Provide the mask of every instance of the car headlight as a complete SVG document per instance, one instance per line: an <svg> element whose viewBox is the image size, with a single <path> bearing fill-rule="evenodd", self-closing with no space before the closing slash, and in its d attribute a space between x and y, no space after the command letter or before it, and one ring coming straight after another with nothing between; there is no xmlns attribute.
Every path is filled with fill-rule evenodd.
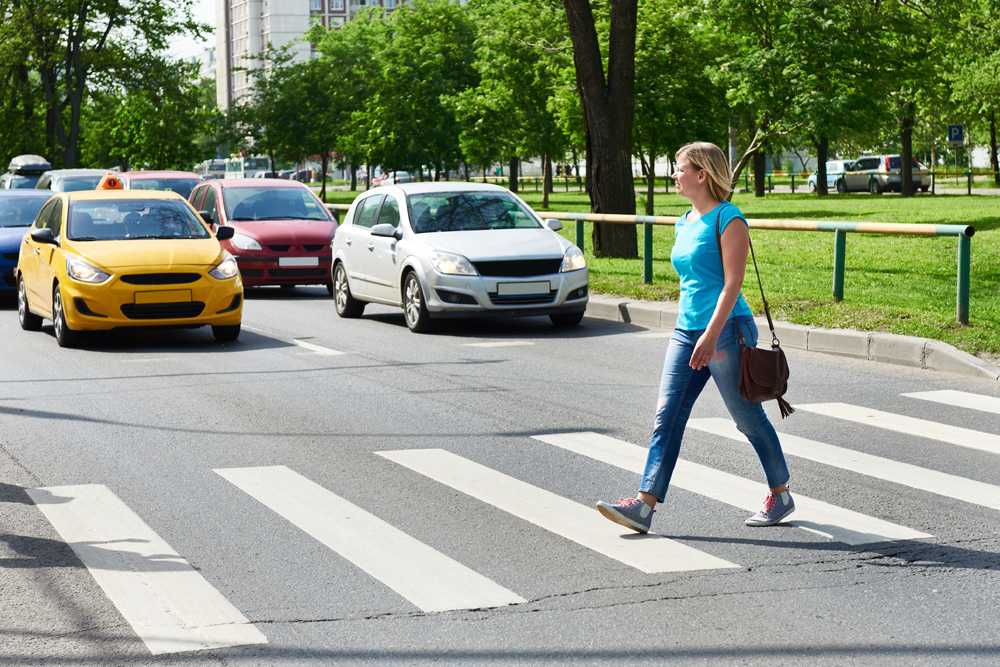
<svg viewBox="0 0 1000 667"><path fill-rule="evenodd" d="M587 268L587 266L584 254L577 246L571 246L565 253L559 272L568 272Z"/></svg>
<svg viewBox="0 0 1000 667"><path fill-rule="evenodd" d="M103 271L77 258L71 257L66 257L66 270L68 275L73 279L82 282L97 284L102 283L110 278L110 274Z"/></svg>
<svg viewBox="0 0 1000 667"><path fill-rule="evenodd" d="M247 235L236 233L232 238L232 242L234 246L242 250L261 250L262 248L257 240Z"/></svg>
<svg viewBox="0 0 1000 667"><path fill-rule="evenodd" d="M463 256L455 254L442 252L435 252L430 254L430 259L434 268L439 272L444 274L461 275L479 275L468 259Z"/></svg>
<svg viewBox="0 0 1000 667"><path fill-rule="evenodd" d="M223 261L209 271L209 275L221 280L225 280L235 277L239 272L236 260L230 253L226 252Z"/></svg>

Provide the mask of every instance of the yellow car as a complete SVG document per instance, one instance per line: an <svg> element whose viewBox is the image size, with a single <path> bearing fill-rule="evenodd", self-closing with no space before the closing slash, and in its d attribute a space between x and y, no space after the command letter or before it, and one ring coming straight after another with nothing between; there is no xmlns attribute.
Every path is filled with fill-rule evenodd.
<svg viewBox="0 0 1000 667"><path fill-rule="evenodd" d="M81 331L140 326L163 327L194 327L211 324L214 336L221 341L234 341L240 333L244 289L235 259L218 242L232 234L232 228L220 228L217 238L189 203L175 192L98 190L55 194L42 208L21 244L15 273L18 297L18 316L23 330L39 330L43 319L52 320L57 341L63 348L78 343Z"/></svg>

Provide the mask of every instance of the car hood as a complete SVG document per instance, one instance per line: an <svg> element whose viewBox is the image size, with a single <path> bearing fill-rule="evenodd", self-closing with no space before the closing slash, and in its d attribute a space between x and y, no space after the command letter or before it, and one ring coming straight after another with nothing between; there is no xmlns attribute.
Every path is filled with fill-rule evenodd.
<svg viewBox="0 0 1000 667"><path fill-rule="evenodd" d="M221 247L217 239L213 237L206 239L185 239L179 240L143 239L116 241L71 242L73 251L84 259L108 270L162 268L185 266L212 266L220 259Z"/></svg>
<svg viewBox="0 0 1000 667"><path fill-rule="evenodd" d="M263 244L302 245L330 244L338 224L334 221L318 220L268 220L266 221L232 221L228 223L239 233L251 236Z"/></svg>
<svg viewBox="0 0 1000 667"><path fill-rule="evenodd" d="M29 231L31 227L0 227L0 246L6 253L13 249L17 250L23 238Z"/></svg>
<svg viewBox="0 0 1000 667"><path fill-rule="evenodd" d="M535 229L500 229L477 231L445 232L430 232L417 235L418 239L428 244L433 249L460 254L472 261L478 261L509 258L521 258L562 257L570 243L547 228Z"/></svg>

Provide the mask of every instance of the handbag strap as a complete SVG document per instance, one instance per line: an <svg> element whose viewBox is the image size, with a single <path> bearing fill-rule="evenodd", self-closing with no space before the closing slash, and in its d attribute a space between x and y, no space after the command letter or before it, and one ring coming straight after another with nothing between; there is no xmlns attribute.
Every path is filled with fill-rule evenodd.
<svg viewBox="0 0 1000 667"><path fill-rule="evenodd" d="M769 305L764 295L762 284L753 249L749 233L749 225L747 222L748 230L748 240L750 252L752 257L764 308L765 313L772 336L772 347L780 346L769 310ZM720 207L716 221L716 234L723 274L724 279L724 262L722 254L720 222L722 206ZM737 328L741 344L743 341L742 332ZM723 206L732 204L728 202L723 202Z"/></svg>

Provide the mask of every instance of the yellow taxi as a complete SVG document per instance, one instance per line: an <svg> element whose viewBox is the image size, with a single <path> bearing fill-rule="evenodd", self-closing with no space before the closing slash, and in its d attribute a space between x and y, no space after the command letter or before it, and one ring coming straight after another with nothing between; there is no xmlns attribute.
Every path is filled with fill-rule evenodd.
<svg viewBox="0 0 1000 667"><path fill-rule="evenodd" d="M121 190L119 181L109 175L102 186L110 189L57 193L43 206L21 244L15 273L19 321L24 330L39 330L43 319L51 319L58 344L64 347L78 344L81 332L126 327L193 327L210 325L216 340L234 341L240 334L244 288L235 259L218 242L232 235L232 228L221 228L216 236L184 197L169 191Z"/></svg>

